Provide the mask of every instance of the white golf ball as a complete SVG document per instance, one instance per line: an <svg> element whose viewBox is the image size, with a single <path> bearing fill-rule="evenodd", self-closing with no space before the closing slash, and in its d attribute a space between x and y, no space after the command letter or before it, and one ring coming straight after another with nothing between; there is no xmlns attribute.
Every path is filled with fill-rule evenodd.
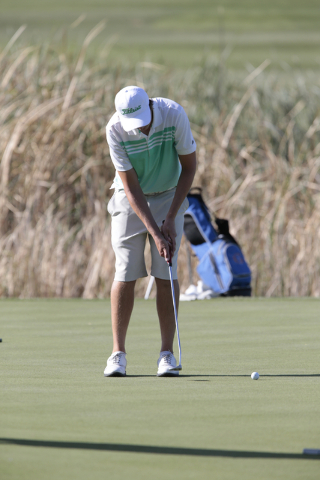
<svg viewBox="0 0 320 480"><path fill-rule="evenodd" d="M258 372L254 372L251 374L251 378L254 380L258 380L259 378L259 374Z"/></svg>

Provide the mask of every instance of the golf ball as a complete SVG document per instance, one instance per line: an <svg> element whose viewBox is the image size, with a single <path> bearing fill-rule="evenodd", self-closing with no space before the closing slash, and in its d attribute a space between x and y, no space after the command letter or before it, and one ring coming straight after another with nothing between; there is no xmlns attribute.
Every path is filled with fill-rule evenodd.
<svg viewBox="0 0 320 480"><path fill-rule="evenodd" d="M259 374L258 372L254 372L251 374L251 378L254 380L258 380L259 378Z"/></svg>

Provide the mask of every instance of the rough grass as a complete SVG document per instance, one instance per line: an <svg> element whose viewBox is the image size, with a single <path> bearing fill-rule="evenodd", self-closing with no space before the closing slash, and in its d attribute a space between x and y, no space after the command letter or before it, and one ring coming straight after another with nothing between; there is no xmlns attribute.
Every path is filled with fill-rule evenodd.
<svg viewBox="0 0 320 480"><path fill-rule="evenodd" d="M86 48L103 28L99 23L88 35L77 58L60 53L53 45L28 44L16 49L12 41L2 53L0 60L0 156L0 296L63 296L104 297L108 295L113 277L114 260L110 242L110 225L107 206L114 171L105 138L105 126L114 110L114 96L124 85L137 84L144 87L151 96L166 96L182 104L187 111L198 147L198 168L194 185L202 186L208 206L219 216L229 218L232 231L242 246L253 273L253 291L255 295L278 296L320 295L319 279L320 263L319 235L320 207L320 126L319 107L320 83L317 77L297 75L290 80L276 74L266 74L267 61L249 74L229 73L222 61L210 56L204 57L194 68L182 73L148 62L114 65L108 58L85 61ZM179 272L183 290L190 280L186 270L186 250L183 244L180 257ZM142 294L147 286L145 279L139 283L137 293Z"/></svg>

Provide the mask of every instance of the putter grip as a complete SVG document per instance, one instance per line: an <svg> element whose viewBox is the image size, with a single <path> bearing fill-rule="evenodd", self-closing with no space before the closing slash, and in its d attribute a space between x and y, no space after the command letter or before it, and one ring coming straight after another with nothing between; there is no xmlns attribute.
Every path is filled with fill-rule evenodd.
<svg viewBox="0 0 320 480"><path fill-rule="evenodd" d="M170 257L169 261L167 261L168 264L171 268L172 266L172 259L171 250L170 253ZM162 226L164 224L165 220L163 220L162 222Z"/></svg>

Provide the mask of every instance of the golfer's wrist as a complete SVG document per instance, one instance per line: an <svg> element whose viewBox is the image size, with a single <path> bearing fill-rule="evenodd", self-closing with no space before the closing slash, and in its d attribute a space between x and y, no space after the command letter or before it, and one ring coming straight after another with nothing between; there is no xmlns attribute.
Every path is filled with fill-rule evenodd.
<svg viewBox="0 0 320 480"><path fill-rule="evenodd" d="M176 213L172 212L169 211L166 217L166 221L170 221L174 222L175 221Z"/></svg>
<svg viewBox="0 0 320 480"><path fill-rule="evenodd" d="M148 229L149 234L155 239L156 238L163 238L163 236L159 227L157 225L156 227L152 227Z"/></svg>

